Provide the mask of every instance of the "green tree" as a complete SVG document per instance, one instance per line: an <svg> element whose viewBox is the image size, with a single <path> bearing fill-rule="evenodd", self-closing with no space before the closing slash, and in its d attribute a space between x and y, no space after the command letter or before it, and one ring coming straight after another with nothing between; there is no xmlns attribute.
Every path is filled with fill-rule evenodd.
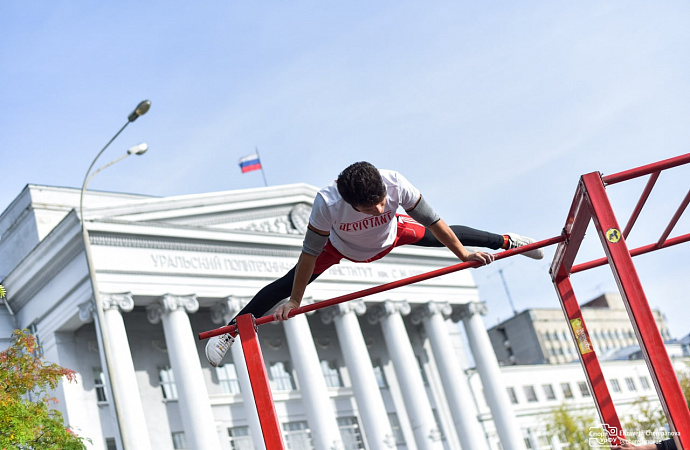
<svg viewBox="0 0 690 450"><path fill-rule="evenodd" d="M689 408L690 408L690 363L686 363L686 368L683 370L678 370L676 373L683 393Z"/></svg>
<svg viewBox="0 0 690 450"><path fill-rule="evenodd" d="M26 330L14 330L12 346L0 353L0 449L5 450L17 449L28 450L48 449L77 450L85 449L84 439L78 436L64 424L61 413L50 406L58 401L49 395L49 391L56 388L61 379L65 378L69 381L75 381L75 372L55 364L44 362L37 345L35 337Z"/></svg>
<svg viewBox="0 0 690 450"><path fill-rule="evenodd" d="M572 410L565 402L558 407L553 409L549 415L545 426L547 434L558 436L560 442L567 445L570 450L592 450L590 443L591 434L593 430L599 433L603 433L603 429L599 430L596 423L593 415Z"/></svg>
<svg viewBox="0 0 690 450"><path fill-rule="evenodd" d="M658 400L656 399L649 399L643 396L635 400L632 405L635 411L633 415L627 417L623 422L623 427L627 438L636 443L644 443L659 440L654 437L654 433L662 433L667 429L668 425L665 415Z"/></svg>

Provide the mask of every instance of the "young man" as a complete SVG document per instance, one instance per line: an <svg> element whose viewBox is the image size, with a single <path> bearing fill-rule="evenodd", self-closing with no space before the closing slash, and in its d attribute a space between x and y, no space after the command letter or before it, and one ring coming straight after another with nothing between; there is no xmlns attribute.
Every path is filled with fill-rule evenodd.
<svg viewBox="0 0 690 450"><path fill-rule="evenodd" d="M489 265L494 259L493 255L484 251L469 252L464 245L497 249L510 249L526 245L536 241L511 233L500 235L463 226L449 226L438 216L413 185L398 172L378 169L366 162L357 162L344 169L334 184L320 190L315 199L301 253L295 267L284 276L261 289L255 296L237 315L250 313L259 318L288 296L288 301L276 308L273 316L278 320L287 320L289 312L300 305L307 285L330 267L345 258L355 262L369 262L382 258L395 247L407 244L431 247L445 246L463 261L476 261ZM206 348L206 356L212 366L218 366L234 339L229 333L209 339ZM535 259L542 259L544 254L540 248L522 254ZM410 216L395 214L401 206Z"/></svg>

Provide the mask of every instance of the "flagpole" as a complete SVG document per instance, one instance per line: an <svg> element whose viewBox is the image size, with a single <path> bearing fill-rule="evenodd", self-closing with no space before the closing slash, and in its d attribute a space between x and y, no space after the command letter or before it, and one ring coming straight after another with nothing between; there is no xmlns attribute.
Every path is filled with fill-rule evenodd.
<svg viewBox="0 0 690 450"><path fill-rule="evenodd" d="M268 186L266 179L266 178L263 167L263 163L261 162L261 158L258 149L258 147L255 147L256 153L258 158L260 162L262 176L266 187Z"/></svg>

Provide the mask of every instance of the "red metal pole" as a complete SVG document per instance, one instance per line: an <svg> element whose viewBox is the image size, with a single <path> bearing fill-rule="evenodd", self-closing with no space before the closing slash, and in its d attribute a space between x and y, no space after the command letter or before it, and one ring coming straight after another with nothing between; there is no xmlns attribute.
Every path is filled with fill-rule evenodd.
<svg viewBox="0 0 690 450"><path fill-rule="evenodd" d="M646 175L659 171L689 163L690 163L690 153L682 155L643 166L603 177L603 181L605 185L609 185Z"/></svg>
<svg viewBox="0 0 690 450"><path fill-rule="evenodd" d="M237 317L237 326L243 349L253 393L265 443L267 449L283 450L284 446L276 412L261 350L258 340L256 324L254 318L251 314L245 314Z"/></svg>
<svg viewBox="0 0 690 450"><path fill-rule="evenodd" d="M579 357L595 402L602 424L612 445L622 445L621 439L626 439L598 359L591 342L582 313L574 293L569 277L558 276L554 282L562 307L570 326L571 335L579 352ZM596 442L602 445L603 442Z"/></svg>
<svg viewBox="0 0 690 450"><path fill-rule="evenodd" d="M584 192L584 186L580 183L577 190L563 230L566 238L558 247L550 270L553 282L555 287L574 342L579 351L579 357L603 426L611 443L619 445L620 441L624 436L619 418L612 400L597 357L591 342L588 331L573 289L569 276L570 269L584 238L587 227L591 219L591 212L587 204ZM600 446L603 442L598 441Z"/></svg>
<svg viewBox="0 0 690 450"><path fill-rule="evenodd" d="M478 262L472 261L462 263L420 274L392 282L333 298L297 308L290 311L289 316L290 317L363 297L385 291L415 283L472 267L478 267L482 265ZM559 243L564 240L564 236L558 236L514 249L502 251L494 254L495 260L499 260L535 249ZM236 329L236 325L228 325L198 334L200 340L227 333L233 333ZM256 319L256 324L260 325L275 321L273 316L266 316Z"/></svg>
<svg viewBox="0 0 690 450"><path fill-rule="evenodd" d="M653 314L645 295L630 254L610 204L601 178L596 173L582 176L582 182L592 210L592 217L608 258L616 280L653 380L672 432L678 433L690 425L690 412L677 379ZM690 433L679 433L675 437L680 449L690 449ZM690 154L685 155L690 162Z"/></svg>

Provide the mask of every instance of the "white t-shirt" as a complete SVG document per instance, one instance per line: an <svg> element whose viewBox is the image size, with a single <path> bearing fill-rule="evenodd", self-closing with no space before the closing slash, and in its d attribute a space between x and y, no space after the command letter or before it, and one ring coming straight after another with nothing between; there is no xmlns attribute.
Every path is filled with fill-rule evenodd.
<svg viewBox="0 0 690 450"><path fill-rule="evenodd" d="M373 216L356 211L353 207L344 201L338 192L336 182L320 190L316 196L309 221L314 228L330 232L329 240L336 249L349 259L356 261L365 261L376 255L394 243L397 231L397 222L394 217L399 206L407 210L413 208L420 196L419 190L415 187L403 176L399 173L391 170L379 169L386 189L386 199L384 211L380 216Z"/></svg>

